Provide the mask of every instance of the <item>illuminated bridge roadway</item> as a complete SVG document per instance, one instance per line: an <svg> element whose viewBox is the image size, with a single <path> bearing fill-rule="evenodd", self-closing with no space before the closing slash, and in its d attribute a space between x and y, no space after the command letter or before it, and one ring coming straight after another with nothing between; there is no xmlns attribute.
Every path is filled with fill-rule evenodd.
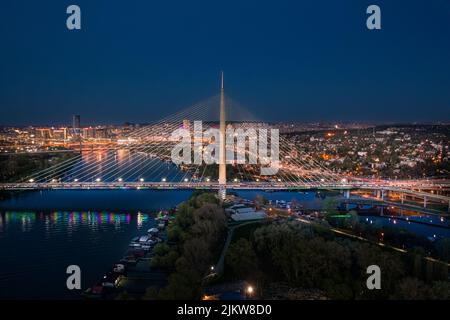
<svg viewBox="0 0 450 320"><path fill-rule="evenodd" d="M226 184L226 189L231 190L255 190L272 191L295 190L343 190L348 198L352 189L373 190L382 201L387 192L393 192L401 195L402 203L404 195L422 199L425 208L429 201L433 200L440 203L444 203L448 205L450 212L450 197L445 195L434 193L435 189L447 190L450 185L445 182L438 184L433 181L428 182L424 181L412 181L408 183L405 181L378 181L374 182L364 181L354 181L350 182L311 182L302 184L297 182L230 182ZM197 189L220 190L222 186L217 182L148 182L124 182L120 181L114 182L105 182L97 181L95 182L34 182L4 183L0 184L0 190L59 190L63 189L70 190L101 190L124 189L151 189L170 190L181 189L188 190ZM431 190L431 192L425 192L422 190Z"/></svg>

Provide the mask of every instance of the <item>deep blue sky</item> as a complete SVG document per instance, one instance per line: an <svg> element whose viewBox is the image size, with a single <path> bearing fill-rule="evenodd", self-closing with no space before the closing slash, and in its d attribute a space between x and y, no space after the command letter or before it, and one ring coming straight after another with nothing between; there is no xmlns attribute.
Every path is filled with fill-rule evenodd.
<svg viewBox="0 0 450 320"><path fill-rule="evenodd" d="M225 70L227 94L265 120L326 121L331 120L399 121L450 121L450 0L400 0L378 1L353 0L308 1L190 0L129 0L125 1L99 0L42 0L38 1L0 0L0 124L39 124L70 123L72 113L81 114L83 123L121 123L125 121L153 121L217 93L219 70ZM66 30L66 6L77 3L82 9L82 31ZM378 4L382 11L382 31L366 30L366 9L369 4Z"/></svg>

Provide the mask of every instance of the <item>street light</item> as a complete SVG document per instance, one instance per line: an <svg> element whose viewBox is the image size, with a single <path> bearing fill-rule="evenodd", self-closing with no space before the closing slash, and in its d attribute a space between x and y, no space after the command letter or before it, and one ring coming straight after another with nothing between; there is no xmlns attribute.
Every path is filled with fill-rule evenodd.
<svg viewBox="0 0 450 320"><path fill-rule="evenodd" d="M74 179L74 182L78 182L78 179Z"/></svg>
<svg viewBox="0 0 450 320"><path fill-rule="evenodd" d="M247 294L250 296L252 295L254 290L252 286L249 285L246 289Z"/></svg>
<svg viewBox="0 0 450 320"><path fill-rule="evenodd" d="M186 178L185 177L184 182L188 182L188 179Z"/></svg>
<svg viewBox="0 0 450 320"><path fill-rule="evenodd" d="M162 178L162 182L166 182L166 178Z"/></svg>
<svg viewBox="0 0 450 320"><path fill-rule="evenodd" d="M118 181L121 182L124 180L122 178L118 178Z"/></svg>
<svg viewBox="0 0 450 320"><path fill-rule="evenodd" d="M95 178L97 179L94 181L99 182L102 180L100 178Z"/></svg>
<svg viewBox="0 0 450 320"><path fill-rule="evenodd" d="M142 178L139 179L140 182L144 182L144 179Z"/></svg>
<svg viewBox="0 0 450 320"><path fill-rule="evenodd" d="M34 179L29 179L30 184L31 183L34 182Z"/></svg>

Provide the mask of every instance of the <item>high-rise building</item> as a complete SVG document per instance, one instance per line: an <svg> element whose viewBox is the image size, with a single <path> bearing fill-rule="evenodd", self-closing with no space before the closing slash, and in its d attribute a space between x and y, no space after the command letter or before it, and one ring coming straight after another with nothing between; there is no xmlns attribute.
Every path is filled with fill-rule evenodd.
<svg viewBox="0 0 450 320"><path fill-rule="evenodd" d="M188 119L184 119L183 122L183 129L190 130L190 120Z"/></svg>
<svg viewBox="0 0 450 320"><path fill-rule="evenodd" d="M89 127L87 128L83 128L82 133L82 137L86 139L91 139L95 138L95 128Z"/></svg>
<svg viewBox="0 0 450 320"><path fill-rule="evenodd" d="M72 125L73 129L79 129L80 127L80 115L73 115L73 120Z"/></svg>
<svg viewBox="0 0 450 320"><path fill-rule="evenodd" d="M67 128L60 128L58 129L53 129L52 132L52 137L53 139L62 140L66 140L67 138Z"/></svg>

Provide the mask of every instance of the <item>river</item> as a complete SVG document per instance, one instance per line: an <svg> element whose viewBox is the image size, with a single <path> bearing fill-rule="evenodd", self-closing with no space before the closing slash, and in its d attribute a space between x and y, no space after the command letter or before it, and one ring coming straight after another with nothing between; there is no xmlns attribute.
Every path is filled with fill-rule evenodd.
<svg viewBox="0 0 450 320"><path fill-rule="evenodd" d="M83 191L65 190L25 192L0 202L0 298L17 299L79 299L81 291L77 290L71 291L66 288L66 268L70 265L79 265L82 273L82 288L85 289L95 283L103 273L122 257L128 246L130 239L143 233L155 224L153 217L159 210L170 208L189 198L192 192L184 190L89 190ZM385 217L366 216L360 217L384 226L401 227L425 237L433 236L450 237L450 229L400 220L393 220ZM325 195L314 192L262 192L263 196L270 200L279 200L290 201L295 198L305 209L320 209ZM237 195L252 200L259 191L239 191Z"/></svg>

